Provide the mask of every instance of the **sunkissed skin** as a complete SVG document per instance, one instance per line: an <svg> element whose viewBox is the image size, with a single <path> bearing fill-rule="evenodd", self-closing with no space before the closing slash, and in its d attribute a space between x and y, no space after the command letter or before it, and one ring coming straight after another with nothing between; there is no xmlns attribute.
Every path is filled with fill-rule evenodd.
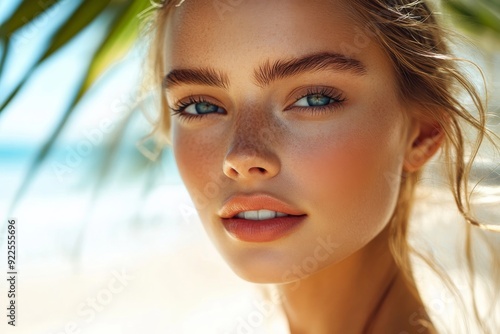
<svg viewBox="0 0 500 334"><path fill-rule="evenodd" d="M389 251L387 227L396 204L399 188L392 180L419 167L433 155L439 146L432 140L425 140L432 132L428 126L409 117L412 106L399 99L394 71L390 61L377 44L369 43L358 55L344 55L340 46L353 44L355 24L343 1L319 0L303 2L299 0L245 1L222 17L210 1L187 1L174 10L167 26L166 66L170 81L166 80L167 96L170 106L186 116L208 106L213 112L197 119L174 115L171 125L173 149L181 176L196 205L205 229L219 251L234 271L242 278L257 283L278 283L292 333L360 333L369 328L376 333L426 333L416 323L418 316L425 316L420 300L409 293ZM267 194L282 200L307 215L303 223L286 236L270 242L245 242L232 237L224 228L218 213L230 196L242 194ZM210 68L222 82L215 86L213 78L206 78L205 82L185 82L186 76L172 75L174 70L196 70ZM293 271L314 255L317 247L326 243L332 251L318 259L313 271ZM293 74L266 80L269 74L266 69L286 64L297 69ZM334 58L337 64L305 69L298 64ZM212 190L206 201L196 202L200 194L206 194L209 183ZM326 102L324 106L310 106L311 101Z"/></svg>

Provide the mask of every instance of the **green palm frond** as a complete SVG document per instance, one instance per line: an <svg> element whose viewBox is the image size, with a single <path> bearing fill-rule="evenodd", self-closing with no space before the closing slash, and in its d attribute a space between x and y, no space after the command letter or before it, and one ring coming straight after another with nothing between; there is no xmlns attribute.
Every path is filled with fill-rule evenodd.
<svg viewBox="0 0 500 334"><path fill-rule="evenodd" d="M47 59L69 42L93 21L98 15L102 13L109 3L111 1L83 1L73 14L62 24L60 28L56 30L52 37L50 42L42 55L34 64L30 70L26 71L24 76L18 83L5 100L0 107L0 113L4 110L5 106L9 104L28 80L33 72L38 67Z"/></svg>
<svg viewBox="0 0 500 334"><path fill-rule="evenodd" d="M496 40L500 42L500 0L476 0L472 1L464 0L443 0L444 8L453 14L452 17L455 24L476 37L480 37L486 35L495 36Z"/></svg>
<svg viewBox="0 0 500 334"><path fill-rule="evenodd" d="M37 18L48 10L55 4L59 1L57 0L48 0L44 2L38 2L27 0L23 0L19 5L12 15L0 25L0 32L5 36L10 36L16 31Z"/></svg>
<svg viewBox="0 0 500 334"><path fill-rule="evenodd" d="M105 19L109 21L108 28L103 32L101 41L87 66L84 77L80 80L75 94L52 133L42 146L31 165L27 174L10 207L13 208L24 193L70 118L75 107L101 75L114 63L121 59L130 49L136 40L140 30L141 21L139 16L152 6L149 0L83 0L75 11L54 31L47 46L43 53L1 102L0 107L0 115L16 96L21 89L28 81L31 75L42 64L75 38L83 30L98 19ZM0 77L3 72L2 67L9 54L9 44L13 35L20 29L34 20L45 11L57 5L58 1L44 1L45 8L40 8L39 2L31 1L23 1L9 18L0 25L0 41L4 46L0 61Z"/></svg>
<svg viewBox="0 0 500 334"><path fill-rule="evenodd" d="M45 51L17 84L0 106L0 114L3 111L27 81L36 68L67 44L94 21L101 14L106 10L112 18L112 22L102 44L99 49L100 55L95 57L91 65L92 71L88 72L83 89L79 95L83 95L97 78L106 70L106 66L122 57L131 46L136 38L140 21L138 15L151 4L146 0L130 0L122 1L100 0L86 0L81 2L79 6L54 33ZM30 16L34 10L31 6L23 6L24 1L8 20L0 26L0 40L7 46L12 34L29 22L25 22L27 17L31 17L31 20L35 20L39 13L35 16ZM8 49L2 53L2 59L8 55ZM25 18L21 21L19 17Z"/></svg>

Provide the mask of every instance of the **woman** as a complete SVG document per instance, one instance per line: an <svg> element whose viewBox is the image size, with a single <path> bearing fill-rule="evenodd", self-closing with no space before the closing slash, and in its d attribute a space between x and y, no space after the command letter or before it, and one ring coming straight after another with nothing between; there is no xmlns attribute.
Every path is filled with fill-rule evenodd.
<svg viewBox="0 0 500 334"><path fill-rule="evenodd" d="M457 66L445 43L445 33L424 1L353 1L333 0L217 1L190 0L178 2L167 1L158 9L152 53L162 104L158 131L166 136L171 144L179 170L207 233L220 253L237 275L250 282L275 284L292 333L436 333L415 284L410 264L411 247L406 239L414 191L424 166L442 148L457 206L469 224L486 227L469 215L465 127L473 128L478 134L478 141L472 145L473 158L483 137L492 138L485 126L484 107L472 84L456 70ZM480 115L478 120L459 102L457 88L461 88L472 98ZM481 322L485 332L495 330L494 323ZM465 243L464 252L470 254L470 243Z"/></svg>

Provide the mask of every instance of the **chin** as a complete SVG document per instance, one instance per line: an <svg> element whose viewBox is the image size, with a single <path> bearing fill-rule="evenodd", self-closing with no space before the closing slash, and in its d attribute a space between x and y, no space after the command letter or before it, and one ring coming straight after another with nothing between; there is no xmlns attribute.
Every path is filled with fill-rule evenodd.
<svg viewBox="0 0 500 334"><path fill-rule="evenodd" d="M267 247L251 247L244 249L236 249L225 244L228 248L223 247L219 247L219 252L234 273L242 279L251 283L266 284L276 284L293 283L314 274L336 262L340 261L344 256L339 252L323 258L315 258L312 252L306 251L304 254L304 249L298 251L287 247L281 247L275 244Z"/></svg>
<svg viewBox="0 0 500 334"><path fill-rule="evenodd" d="M290 255L282 254L273 251L258 249L253 249L245 252L231 253L228 257L221 253L226 262L234 273L243 280L253 283L264 284L272 284L287 283L297 279L297 277L292 278L289 274L290 270L294 265Z"/></svg>

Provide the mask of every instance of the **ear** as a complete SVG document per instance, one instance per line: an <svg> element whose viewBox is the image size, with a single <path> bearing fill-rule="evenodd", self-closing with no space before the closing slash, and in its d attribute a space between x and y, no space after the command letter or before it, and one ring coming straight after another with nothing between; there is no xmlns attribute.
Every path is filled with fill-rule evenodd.
<svg viewBox="0 0 500 334"><path fill-rule="evenodd" d="M404 170L411 173L416 171L423 167L428 160L436 153L441 146L444 138L444 132L439 125L426 123L421 121L416 120L409 132L407 149L405 153Z"/></svg>

